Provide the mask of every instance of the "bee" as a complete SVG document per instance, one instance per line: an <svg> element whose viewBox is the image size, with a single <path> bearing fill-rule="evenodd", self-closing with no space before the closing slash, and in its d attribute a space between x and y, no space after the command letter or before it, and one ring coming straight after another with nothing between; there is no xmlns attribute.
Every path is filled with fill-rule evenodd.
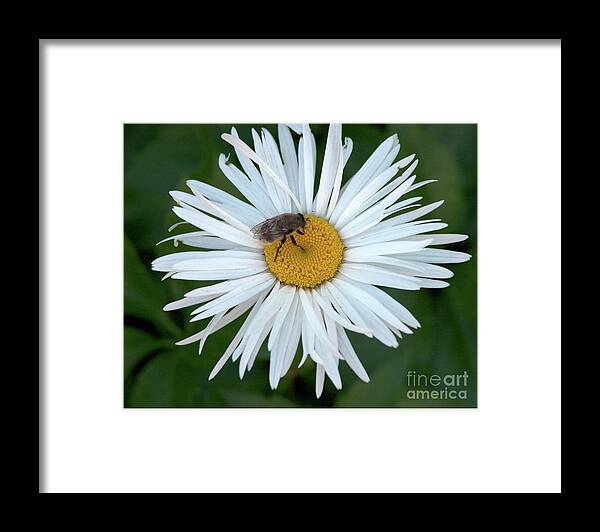
<svg viewBox="0 0 600 532"><path fill-rule="evenodd" d="M292 233L304 234L303 230L307 222L306 218L300 213L284 213L268 219L258 224L251 229L254 238L269 243L279 240L280 244L276 251L274 261L276 261L279 251L285 242L288 236L294 245L299 247L304 250L296 241Z"/></svg>

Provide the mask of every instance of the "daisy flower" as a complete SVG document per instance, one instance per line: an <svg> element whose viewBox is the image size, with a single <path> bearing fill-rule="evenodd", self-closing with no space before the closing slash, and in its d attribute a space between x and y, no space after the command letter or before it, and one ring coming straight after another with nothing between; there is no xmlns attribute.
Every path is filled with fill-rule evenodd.
<svg viewBox="0 0 600 532"><path fill-rule="evenodd" d="M252 131L254 150L242 141L234 128L221 138L233 147L239 166L222 153L219 158L220 170L248 201L244 201L206 183L194 180L186 182L192 192L170 192L177 204L172 211L195 230L165 239L200 250L179 252L160 257L151 263L154 270L166 273L164 278L219 282L191 290L181 299L166 305L165 311L193 307L191 322L210 320L201 331L178 342L179 346L199 341L199 353L210 335L246 313L248 315L208 378L212 379L229 360L238 363L240 378L251 369L262 345L266 342L270 358L269 381L273 390L292 365L301 344L300 366L310 358L316 365L316 396L321 396L326 375L337 389L343 387L338 366L343 361L366 383L370 380L345 331L351 331L372 337L389 347L398 347L397 339L421 326L412 313L380 287L408 290L446 287L453 272L439 264L465 262L471 255L436 247L465 240L467 235L433 233L448 227L438 219L421 219L442 205L442 200L422 207L418 202L423 198L410 194L433 180L417 182L415 172L418 162L413 154L396 161L401 148L396 134L384 140L357 172L343 184L343 171L354 146L349 138L342 139L341 124L332 124L329 128L320 178L316 179L316 143L308 125L278 125L279 146L268 130ZM256 238L256 225L283 214L298 222L286 236L275 231L276 240L267 242Z"/></svg>

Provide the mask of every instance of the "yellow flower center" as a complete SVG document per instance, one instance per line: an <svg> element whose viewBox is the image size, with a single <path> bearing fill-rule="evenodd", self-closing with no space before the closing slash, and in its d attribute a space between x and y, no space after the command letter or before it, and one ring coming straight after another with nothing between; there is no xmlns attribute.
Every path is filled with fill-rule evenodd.
<svg viewBox="0 0 600 532"><path fill-rule="evenodd" d="M264 252L267 265L270 271L283 283L304 288L313 288L334 277L342 261L344 246L336 230L324 219L311 215L305 215L307 222L303 230L304 235L297 233L293 234L298 246L294 245L289 235L274 260L281 241L276 241L266 246Z"/></svg>

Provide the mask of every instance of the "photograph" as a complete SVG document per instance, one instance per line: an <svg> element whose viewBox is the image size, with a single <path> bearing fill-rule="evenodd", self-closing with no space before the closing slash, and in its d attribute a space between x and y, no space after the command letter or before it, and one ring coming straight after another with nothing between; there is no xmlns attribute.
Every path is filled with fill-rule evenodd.
<svg viewBox="0 0 600 532"><path fill-rule="evenodd" d="M127 123L124 127L124 402L126 408L213 407L477 407L477 124L157 124Z"/></svg>

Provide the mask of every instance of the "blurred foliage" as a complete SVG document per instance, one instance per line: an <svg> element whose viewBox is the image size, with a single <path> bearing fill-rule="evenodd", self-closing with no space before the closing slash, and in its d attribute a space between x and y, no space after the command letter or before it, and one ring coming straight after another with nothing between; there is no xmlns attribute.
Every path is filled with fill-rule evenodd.
<svg viewBox="0 0 600 532"><path fill-rule="evenodd" d="M419 180L434 178L440 180L419 190L423 205L442 198L447 201L432 215L449 224L447 232L468 234L471 238L448 248L471 253L473 257L470 262L449 266L455 273L448 288L441 290L424 289L416 292L385 289L412 312L423 325L414 334L403 337L397 349L388 348L374 340L353 333L349 335L372 381L368 385L362 382L342 363L343 390L337 392L327 379L322 397L315 399L315 369L311 361L298 369L296 363L274 392L268 386L268 354L264 345L253 369L240 382L236 365L229 362L214 380L207 380L210 371L228 345L245 316L210 336L200 357L197 353L197 344L175 347L174 342L195 332L202 326L188 323L190 309L167 313L161 309L169 301L177 299L200 283L171 280L161 282L161 274L150 270L150 263L154 258L174 251L172 243L156 244L168 235L167 228L178 220L171 210L173 203L168 191L186 189L185 181L190 178L200 179L240 197L239 193L220 172L217 162L219 153L233 151L219 136L232 128L230 124L209 125L125 124L124 129L124 199L125 241L124 245L125 293L124 397L126 407L282 407L305 406L380 407L472 407L477 405L476 303L477 237L477 127L471 124L409 125L344 124L343 135L353 138L354 149L344 173L344 180L352 175L383 140L396 132L402 145L400 157L416 152L420 160L417 172ZM407 374L410 370L429 375L469 374L468 399L442 400L416 400L407 398ZM317 170L319 176L327 132L327 125L312 125L319 156ZM251 144L251 127L267 127L277 139L277 126L236 125L242 139Z"/></svg>

